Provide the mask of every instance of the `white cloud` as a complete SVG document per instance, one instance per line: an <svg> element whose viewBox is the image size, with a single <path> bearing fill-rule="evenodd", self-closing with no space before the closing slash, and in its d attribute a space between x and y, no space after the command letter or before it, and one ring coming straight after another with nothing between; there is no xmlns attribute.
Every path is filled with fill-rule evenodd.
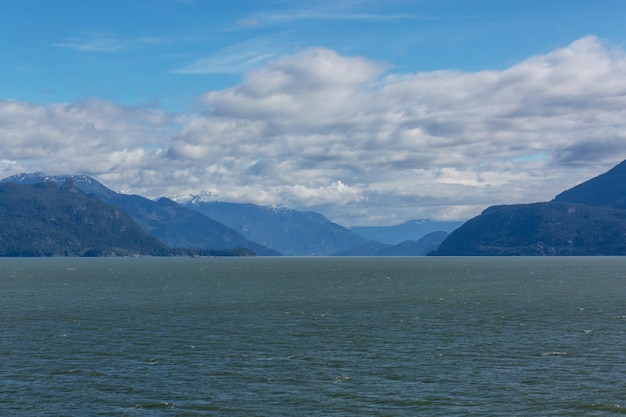
<svg viewBox="0 0 626 417"><path fill-rule="evenodd" d="M60 42L54 43L54 46L72 49L77 51L86 52L108 52L106 53L118 52L126 47L126 43L118 39L107 33L96 33L85 38L71 37Z"/></svg>
<svg viewBox="0 0 626 417"><path fill-rule="evenodd" d="M502 71L461 72L443 71L408 74L389 73L386 65L359 57L341 55L325 48L313 48L277 58L248 73L241 84L231 89L209 92L201 97L202 113L173 117L158 111L123 107L97 100L44 107L10 101L0 102L0 143L5 151L0 171L11 176L17 169L90 173L113 189L153 196L174 195L209 190L223 200L283 205L317 210L346 225L372 222L393 223L419 217L468 218L492 204L549 200L557 193L606 170L626 157L626 59L621 49L610 49L594 37L584 38L550 53L533 57Z"/></svg>
<svg viewBox="0 0 626 417"><path fill-rule="evenodd" d="M550 199L556 192L597 172L598 166L607 167L626 156L625 126L626 82L622 76L626 61L620 52L608 50L596 37L586 37L546 55L533 57L504 71L486 71L471 73L443 71L408 74L384 74L385 66L359 57L346 57L322 48L314 48L275 60L249 74L241 85L231 89L207 93L201 100L208 112L197 130L191 126L173 142L172 150L193 144L195 155L226 154L246 163L237 169L250 166L257 160L272 161L272 175L266 180L268 188L284 184L332 184L339 181L359 188L373 211L386 212L388 205L398 208L398 200L408 195L421 196L422 206L408 207L402 211L407 218L423 215L450 217L450 213L475 214L489 204ZM319 204L291 190L292 198L288 203ZM587 171L574 172L568 168L577 164L591 168ZM347 203L343 216L347 217L354 206ZM284 198L285 190L275 194Z"/></svg>
<svg viewBox="0 0 626 417"><path fill-rule="evenodd" d="M256 38L239 43L214 51L207 55L196 59L192 62L184 67L173 70L172 73L183 74L218 74L243 73L259 66L279 53L283 52L287 49L288 44L279 40L280 35ZM277 47L277 43L283 45L282 50Z"/></svg>
<svg viewBox="0 0 626 417"><path fill-rule="evenodd" d="M257 13L254 18L248 19L264 25L284 25L313 20L326 21L359 21L374 22L418 19L419 17L411 13L395 13L393 14L382 12L379 6L384 2L376 1L339 2L335 1L318 0L314 2L285 2L279 5L280 11ZM383 4L388 5L390 1L386 0Z"/></svg>
<svg viewBox="0 0 626 417"><path fill-rule="evenodd" d="M148 111L136 108L118 106L108 102L88 100L69 104L56 104L45 107L14 101L0 101L0 145L4 151L4 159L13 160L20 170L41 171L59 174L78 172L99 176L118 171L126 174L126 180L134 181L131 172L144 168L150 164L158 151L147 150L151 147L159 147L159 142L167 137L169 127L172 123L169 116L159 111ZM5 174L16 169L2 167Z"/></svg>

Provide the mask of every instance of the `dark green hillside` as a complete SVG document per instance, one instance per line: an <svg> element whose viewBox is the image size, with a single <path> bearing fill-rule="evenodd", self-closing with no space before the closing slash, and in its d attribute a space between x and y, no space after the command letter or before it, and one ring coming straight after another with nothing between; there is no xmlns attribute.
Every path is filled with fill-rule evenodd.
<svg viewBox="0 0 626 417"><path fill-rule="evenodd" d="M468 221L448 236L433 255L604 255L626 255L626 160L605 173L589 180L557 195L553 201L541 203L496 206L488 208L480 215Z"/></svg>
<svg viewBox="0 0 626 417"><path fill-rule="evenodd" d="M608 206L625 209L626 207L626 160L605 173L600 175L561 193L555 197L555 201L564 201L585 204L595 206Z"/></svg>
<svg viewBox="0 0 626 417"><path fill-rule="evenodd" d="M462 255L466 256L481 255L626 255L626 211L609 208L595 207L564 202L540 203L490 207L480 215L470 220L449 235L432 255Z"/></svg>
<svg viewBox="0 0 626 417"><path fill-rule="evenodd" d="M158 240L146 234L128 215L116 208L94 197L89 197L76 188L72 182L68 182L60 189L56 183L41 183L29 185L6 182L0 184L0 256L118 256L134 254L159 255L168 254L169 249Z"/></svg>

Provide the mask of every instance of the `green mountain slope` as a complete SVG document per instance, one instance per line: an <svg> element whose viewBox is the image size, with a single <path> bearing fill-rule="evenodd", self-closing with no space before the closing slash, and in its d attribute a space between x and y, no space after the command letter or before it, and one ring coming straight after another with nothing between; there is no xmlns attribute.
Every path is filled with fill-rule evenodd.
<svg viewBox="0 0 626 417"><path fill-rule="evenodd" d="M564 202L549 202L529 204L491 207L450 234L433 254L438 255L461 255L465 256L488 255L494 256L501 255L619 255L626 254L626 211Z"/></svg>
<svg viewBox="0 0 626 417"><path fill-rule="evenodd" d="M495 206L487 209L480 215L468 221L449 235L432 255L460 255L464 256L481 255L626 255L626 161L603 174L559 194L553 201L541 203Z"/></svg>
<svg viewBox="0 0 626 417"><path fill-rule="evenodd" d="M60 188L56 183L42 183L29 185L13 183L0 183L0 256L119 256L135 254L156 255L165 255L170 250L157 239L146 234L130 217L120 210L93 197L88 197L77 188L73 182L67 182Z"/></svg>

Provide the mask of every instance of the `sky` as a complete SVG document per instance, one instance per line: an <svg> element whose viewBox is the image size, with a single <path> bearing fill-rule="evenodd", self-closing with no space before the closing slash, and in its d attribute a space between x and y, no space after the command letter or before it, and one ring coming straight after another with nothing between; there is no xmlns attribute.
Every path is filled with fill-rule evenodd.
<svg viewBox="0 0 626 417"><path fill-rule="evenodd" d="M413 219L467 220L491 205L549 201L558 193L609 169L626 157L626 0L245 0L214 1L204 0L18 0L0 2L0 178L24 172L89 175L113 190L153 198L164 196L175 198L206 192L218 201L245 202L317 211L343 226L396 224Z"/></svg>

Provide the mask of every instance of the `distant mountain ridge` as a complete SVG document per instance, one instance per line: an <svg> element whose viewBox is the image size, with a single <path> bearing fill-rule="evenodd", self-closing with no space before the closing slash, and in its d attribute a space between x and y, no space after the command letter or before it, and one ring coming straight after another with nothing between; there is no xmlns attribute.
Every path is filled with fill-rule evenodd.
<svg viewBox="0 0 626 417"><path fill-rule="evenodd" d="M417 240L407 240L396 245L386 244L373 241L365 245L355 248L339 252L338 255L343 256L424 256L437 249L449 233L442 231L429 233Z"/></svg>
<svg viewBox="0 0 626 417"><path fill-rule="evenodd" d="M248 203L228 203L195 199L188 202L186 206L222 223L235 230L251 240L276 250L287 256L324 256L335 255L342 251L366 244L369 240L360 236L341 226L328 220L325 216L315 212L299 211L281 207L266 207Z"/></svg>
<svg viewBox="0 0 626 417"><path fill-rule="evenodd" d="M350 228L350 230L366 238L383 243L396 245L405 241L410 240L416 241L430 233L435 232L450 232L462 225L464 222L456 221L439 221L428 219L420 219L405 222L397 225L389 226L355 226Z"/></svg>
<svg viewBox="0 0 626 417"><path fill-rule="evenodd" d="M467 256L484 255L626 255L626 160L605 173L561 193L549 202L495 206L487 208L478 216L468 221L451 233L432 255L463 255Z"/></svg>

